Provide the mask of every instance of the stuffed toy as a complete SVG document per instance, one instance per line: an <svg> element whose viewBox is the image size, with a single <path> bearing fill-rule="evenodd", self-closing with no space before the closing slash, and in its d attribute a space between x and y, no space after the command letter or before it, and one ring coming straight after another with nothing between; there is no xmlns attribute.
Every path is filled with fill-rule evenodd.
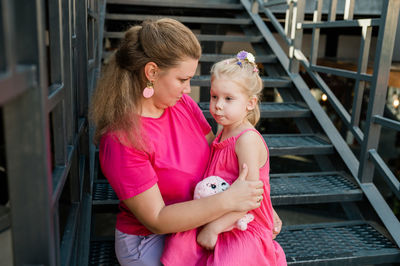
<svg viewBox="0 0 400 266"><path fill-rule="evenodd" d="M194 199L198 199L216 194L220 192L224 191L229 188L230 185L223 179L221 177L217 176L210 176L205 178L196 185L194 192ZM237 228L243 231L247 229L247 224L254 220L254 216L251 214L246 214L245 216L237 221L233 227L226 230L224 231L228 231L236 227Z"/></svg>

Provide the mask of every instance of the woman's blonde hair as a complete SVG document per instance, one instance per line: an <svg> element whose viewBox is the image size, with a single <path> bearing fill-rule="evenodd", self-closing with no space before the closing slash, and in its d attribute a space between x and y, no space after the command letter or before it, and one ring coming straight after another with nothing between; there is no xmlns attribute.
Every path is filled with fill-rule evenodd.
<svg viewBox="0 0 400 266"><path fill-rule="evenodd" d="M247 59L243 60L236 58L231 58L218 62L212 66L211 71L211 82L215 79L222 78L228 79L233 82L237 84L249 97L256 97L257 101L256 107L252 110L248 111L247 118L251 124L255 126L259 120L260 116L259 99L263 88L263 84L261 78L260 78L258 69L255 63L249 62Z"/></svg>
<svg viewBox="0 0 400 266"><path fill-rule="evenodd" d="M133 26L126 31L119 47L103 70L96 89L93 95L90 108L90 117L96 128L93 142L97 144L106 132L115 132L122 144L142 149L146 148L144 137L141 131L140 117L142 93L147 83L144 68L147 63L154 62L163 71L174 67L187 58L199 59L201 55L201 46L192 31L181 23L172 19L165 18L153 21L144 21L141 25Z"/></svg>

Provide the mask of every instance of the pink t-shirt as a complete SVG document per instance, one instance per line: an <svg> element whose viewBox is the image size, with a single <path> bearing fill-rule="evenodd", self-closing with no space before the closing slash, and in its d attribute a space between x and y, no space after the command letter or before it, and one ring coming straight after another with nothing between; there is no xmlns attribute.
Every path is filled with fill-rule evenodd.
<svg viewBox="0 0 400 266"><path fill-rule="evenodd" d="M211 128L197 104L189 96L185 95L174 106L166 109L160 118L151 118L141 117L142 129L149 141L150 151L146 152L122 145L112 133L107 133L101 137L99 154L101 169L120 200L128 199L147 190L157 183L166 205L191 200L196 183L201 180L207 165L210 149L205 136L210 132ZM152 233L138 221L124 203L120 202L119 206L120 212L117 216L116 228L121 232L138 235L147 235Z"/></svg>

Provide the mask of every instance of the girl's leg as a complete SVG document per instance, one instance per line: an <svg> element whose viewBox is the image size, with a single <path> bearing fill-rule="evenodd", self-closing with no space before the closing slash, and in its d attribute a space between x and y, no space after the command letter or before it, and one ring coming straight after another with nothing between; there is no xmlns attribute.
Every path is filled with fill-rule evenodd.
<svg viewBox="0 0 400 266"><path fill-rule="evenodd" d="M158 235L154 234L146 236L142 236L126 234L116 230L115 235L115 250L119 263L123 266L133 266L137 265L150 266L158 266L162 265L160 261L164 246L164 235Z"/></svg>

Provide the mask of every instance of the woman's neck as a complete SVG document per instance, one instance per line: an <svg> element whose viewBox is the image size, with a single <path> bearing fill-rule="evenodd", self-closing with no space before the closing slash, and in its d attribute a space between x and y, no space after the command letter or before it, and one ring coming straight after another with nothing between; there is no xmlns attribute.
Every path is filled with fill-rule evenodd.
<svg viewBox="0 0 400 266"><path fill-rule="evenodd" d="M155 105L155 104L151 97L150 99L143 99L141 103L142 107L141 108L141 114L139 114L143 117L157 118L161 117L165 110L164 108L160 108Z"/></svg>

